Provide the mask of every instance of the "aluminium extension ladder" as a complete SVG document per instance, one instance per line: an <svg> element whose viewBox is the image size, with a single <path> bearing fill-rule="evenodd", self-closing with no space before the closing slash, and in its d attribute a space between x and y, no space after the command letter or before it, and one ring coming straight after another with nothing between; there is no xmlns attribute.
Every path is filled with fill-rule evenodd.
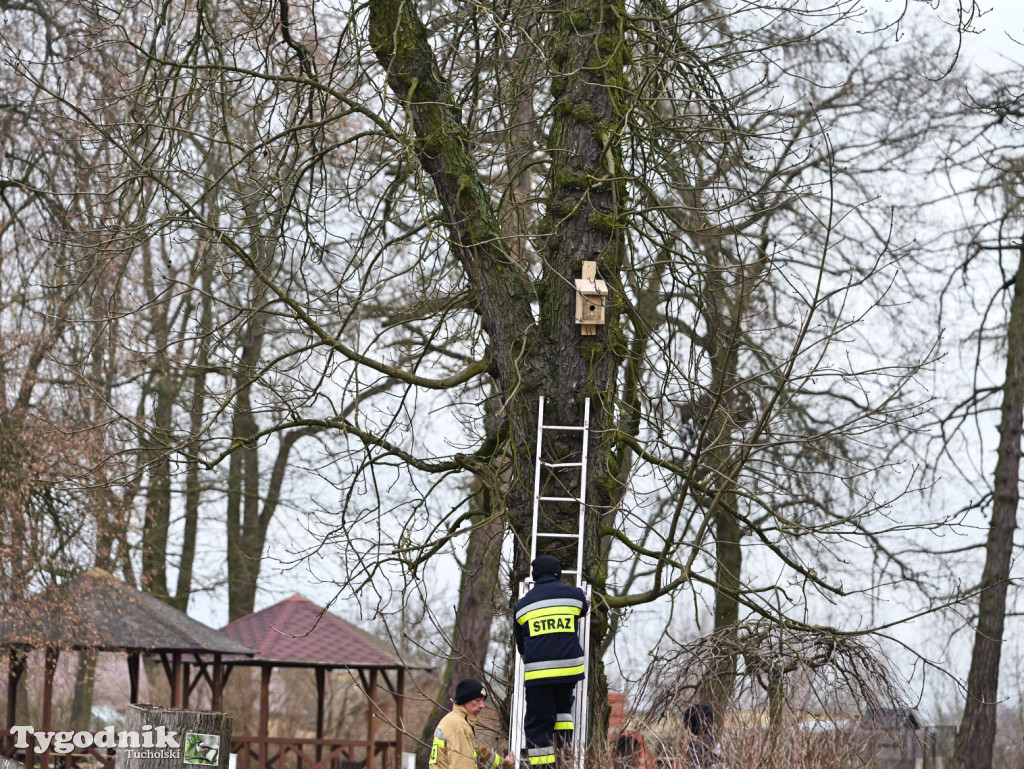
<svg viewBox="0 0 1024 769"><path fill-rule="evenodd" d="M575 569L563 569L563 574L573 574L575 584L583 589L587 602L591 606L591 586L582 580L584 519L586 508L586 486L589 433L590 399L585 400L582 426L544 425L545 398L541 395L539 406L530 554L531 563L537 558L537 539L576 539L577 548ZM573 767L583 769L586 744L590 640L590 612L579 622L579 635L587 666L584 679L577 684L573 713L574 732L573 739ZM518 760L526 743L523 729L525 714L525 691L524 664L520 653L515 649L514 685L511 717L510 752ZM537 528L541 503L562 503L577 502L579 510L577 533L539 532ZM542 456L544 431L580 432L582 445L579 462L545 462ZM578 496L572 497L541 496L541 469L580 468L580 487ZM519 598L523 597L533 585L532 579L528 578L519 584Z"/></svg>

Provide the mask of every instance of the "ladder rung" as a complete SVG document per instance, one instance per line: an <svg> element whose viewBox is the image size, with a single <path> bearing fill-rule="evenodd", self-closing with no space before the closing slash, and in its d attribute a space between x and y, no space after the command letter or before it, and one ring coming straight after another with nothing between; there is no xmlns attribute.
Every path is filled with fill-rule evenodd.
<svg viewBox="0 0 1024 769"><path fill-rule="evenodd" d="M539 501L560 502L571 502L578 503L581 501L577 498L569 497L542 497L538 497Z"/></svg>
<svg viewBox="0 0 1024 769"><path fill-rule="evenodd" d="M582 462L553 463L543 462L542 460L541 464L546 467L551 468L579 467L582 467Z"/></svg>
<svg viewBox="0 0 1024 769"><path fill-rule="evenodd" d="M541 430L552 430L575 431L582 431L586 429L585 427L581 426L548 425L547 425L543 425Z"/></svg>
<svg viewBox="0 0 1024 769"><path fill-rule="evenodd" d="M535 535L539 537L560 538L572 538L579 539L579 534L555 533L547 533L539 532Z"/></svg>

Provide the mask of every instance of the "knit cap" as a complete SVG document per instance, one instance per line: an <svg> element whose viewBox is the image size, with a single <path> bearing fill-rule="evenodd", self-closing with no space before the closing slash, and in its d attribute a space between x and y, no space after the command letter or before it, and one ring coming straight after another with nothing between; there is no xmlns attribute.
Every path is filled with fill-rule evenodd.
<svg viewBox="0 0 1024 769"><path fill-rule="evenodd" d="M535 581L541 576L547 574L552 574L559 578L561 577L562 565L558 559L549 555L543 555L535 559L532 564L532 576Z"/></svg>
<svg viewBox="0 0 1024 769"><path fill-rule="evenodd" d="M455 692L454 702L460 706L475 699L482 697L486 698L487 694L487 690L481 682L474 678L464 678L458 682Z"/></svg>

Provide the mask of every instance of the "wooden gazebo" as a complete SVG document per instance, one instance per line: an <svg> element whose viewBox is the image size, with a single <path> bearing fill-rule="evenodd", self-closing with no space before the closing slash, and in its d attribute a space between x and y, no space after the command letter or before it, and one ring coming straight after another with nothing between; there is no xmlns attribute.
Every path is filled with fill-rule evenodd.
<svg viewBox="0 0 1024 769"><path fill-rule="evenodd" d="M8 659L6 726L0 733L0 754L10 757L14 754L14 740L10 728L16 724L18 682L24 672L29 650L44 649L43 689L40 724L32 726L43 731L51 730L54 671L61 651L125 652L127 660L130 704L138 701L141 655L152 655L161 661L170 685L172 707L186 706L189 694L202 679L209 684L213 709L220 709L226 668L222 660L229 655L234 661L254 654L251 648L193 619L157 599L126 584L102 570L94 569L31 597L0 606L0 648L6 648ZM29 768L37 758L42 769L48 769L51 755L34 755L31 739L24 760ZM103 766L113 766L113 756L101 749L91 748L86 751ZM83 756L53 755L66 765Z"/></svg>
<svg viewBox="0 0 1024 769"><path fill-rule="evenodd" d="M389 646L353 625L326 611L300 595L295 596L234 621L222 629L223 634L257 651L252 658L224 658L227 666L257 666L260 671L259 713L257 734L234 736L231 751L238 753L238 769L285 769L294 761L295 769L374 769L379 762L380 769L399 769L401 763L404 700L407 670L430 669L425 666L403 662ZM314 670L317 702L315 739L269 735L269 694L273 668L304 668ZM341 739L324 735L324 703L326 675L332 671L348 671L360 685L368 704L365 739ZM383 739L379 722L385 718L379 694L382 690L394 699L393 739Z"/></svg>

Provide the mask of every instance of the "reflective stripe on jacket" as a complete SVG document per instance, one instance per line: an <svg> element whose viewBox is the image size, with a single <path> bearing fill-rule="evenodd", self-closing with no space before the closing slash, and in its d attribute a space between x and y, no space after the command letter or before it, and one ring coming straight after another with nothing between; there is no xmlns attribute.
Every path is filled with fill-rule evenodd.
<svg viewBox="0 0 1024 769"><path fill-rule="evenodd" d="M475 735L476 716L470 716L462 705L454 705L452 711L442 718L435 730L429 760L430 766L439 769L514 769L514 767L483 743L476 740Z"/></svg>
<svg viewBox="0 0 1024 769"><path fill-rule="evenodd" d="M588 608L583 589L561 583L554 575L542 575L535 586L516 604L513 624L515 640L524 660L524 677L527 686L578 681L584 677L585 661L578 636L579 619L587 614Z"/></svg>

